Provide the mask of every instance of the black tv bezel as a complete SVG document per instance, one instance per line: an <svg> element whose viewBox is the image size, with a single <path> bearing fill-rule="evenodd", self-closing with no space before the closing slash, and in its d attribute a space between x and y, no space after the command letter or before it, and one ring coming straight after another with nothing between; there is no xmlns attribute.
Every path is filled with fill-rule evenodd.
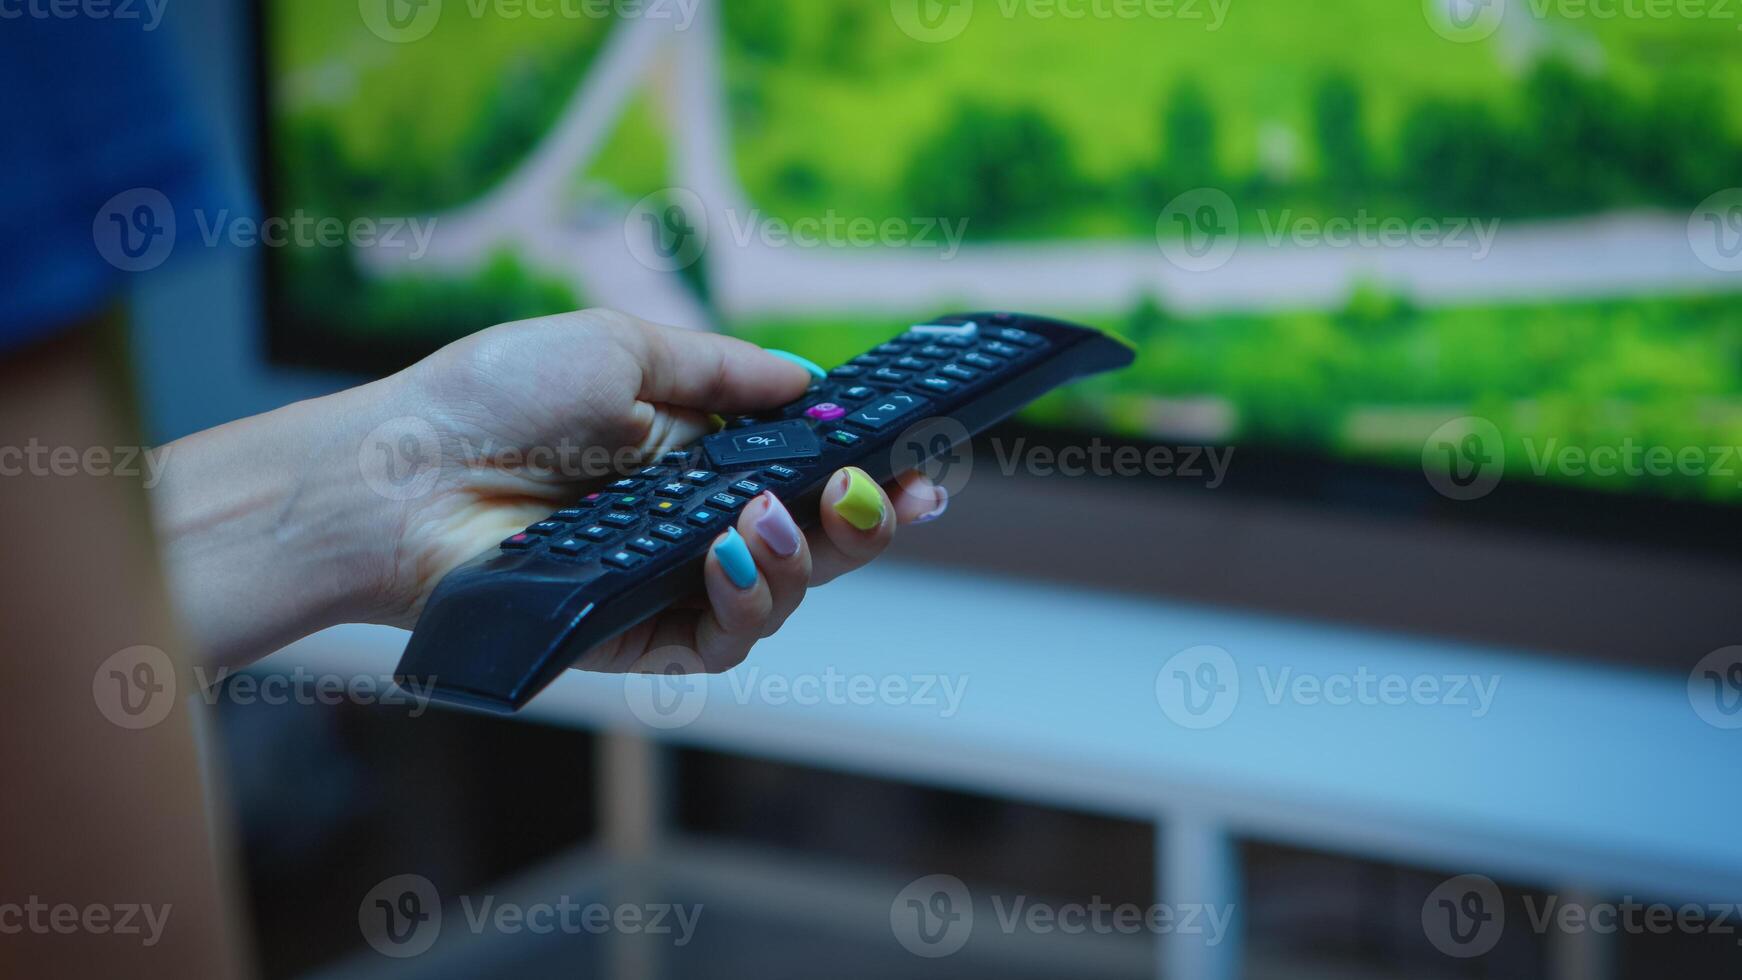
<svg viewBox="0 0 1742 980"><path fill-rule="evenodd" d="M1547 481L1504 478L1486 497L1460 502L1439 494L1417 468L1345 459L1267 443L1218 445L1235 453L1224 483L1212 491L1186 480L1157 480L1167 492L1208 492L1305 504L1395 520L1507 530L1545 541L1560 539L1687 555L1742 567L1742 507L1675 495L1602 490ZM259 249L264 292L261 304L269 363L365 377L394 372L433 352L441 343L403 339L365 341L331 321L293 323L284 296L284 274L274 249ZM253 162L265 211L276 214L280 188L271 111L272 61L266 35L266 0L249 3L249 39L253 52ZM995 435L1057 450L1096 440L1148 450L1203 448L1162 439L1130 438L1088 428L1051 427L1012 419L993 430Z"/></svg>

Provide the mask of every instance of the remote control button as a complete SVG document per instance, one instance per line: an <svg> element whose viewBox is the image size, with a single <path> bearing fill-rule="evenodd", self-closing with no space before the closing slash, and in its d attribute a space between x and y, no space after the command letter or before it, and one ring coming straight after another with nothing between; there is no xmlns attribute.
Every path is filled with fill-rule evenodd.
<svg viewBox="0 0 1742 980"><path fill-rule="evenodd" d="M790 481L800 476L800 472L792 468L780 465L775 465L767 468L764 472L770 478L782 481Z"/></svg>
<svg viewBox="0 0 1742 980"><path fill-rule="evenodd" d="M614 529L598 524L593 524L578 532L580 536L595 542L602 542L615 536Z"/></svg>
<svg viewBox="0 0 1742 980"><path fill-rule="evenodd" d="M974 380L979 377L979 372L962 366L958 364L951 364L942 368L939 373L947 377L966 382Z"/></svg>
<svg viewBox="0 0 1742 980"><path fill-rule="evenodd" d="M621 512L611 512L600 518L600 523L614 528L623 529L633 526L640 519L636 514Z"/></svg>
<svg viewBox="0 0 1742 980"><path fill-rule="evenodd" d="M655 537L672 542L679 542L691 536L689 530L679 525L671 523L662 523L652 528L651 534Z"/></svg>
<svg viewBox="0 0 1742 980"><path fill-rule="evenodd" d="M986 353L1006 358L1016 358L1023 354L1023 349L998 341L990 341L981 345L981 350Z"/></svg>
<svg viewBox="0 0 1742 980"><path fill-rule="evenodd" d="M680 468L688 466L691 461L692 453L684 450L670 451L664 455L661 462L665 465Z"/></svg>
<svg viewBox="0 0 1742 980"><path fill-rule="evenodd" d="M907 346L905 342L899 339L880 344L873 349L872 353L887 355L898 355L904 352Z"/></svg>
<svg viewBox="0 0 1742 980"><path fill-rule="evenodd" d="M840 400L858 402L874 397L878 394L877 390L868 386L858 385L844 389L835 396Z"/></svg>
<svg viewBox="0 0 1742 980"><path fill-rule="evenodd" d="M847 417L847 422L872 431L876 431L885 428L899 418L912 412L926 403L926 399L919 396L900 392L890 394Z"/></svg>
<svg viewBox="0 0 1742 980"><path fill-rule="evenodd" d="M965 350L975 347L975 341L972 337L958 336L941 336L934 339L937 344L946 347Z"/></svg>
<svg viewBox="0 0 1742 980"><path fill-rule="evenodd" d="M894 384L904 383L910 377L907 373L887 368L880 368L872 374L873 379Z"/></svg>
<svg viewBox="0 0 1742 980"><path fill-rule="evenodd" d="M532 547L537 541L537 537L521 531L503 541L500 547L504 551L523 551Z"/></svg>
<svg viewBox="0 0 1742 980"><path fill-rule="evenodd" d="M558 511L553 514L551 519L569 522L579 521L584 515L585 511L580 508L567 508Z"/></svg>
<svg viewBox="0 0 1742 980"><path fill-rule="evenodd" d="M554 553L570 556L577 556L585 552L588 547L586 542L578 538L568 537L551 543L550 550Z"/></svg>
<svg viewBox="0 0 1742 980"><path fill-rule="evenodd" d="M678 512L680 508L679 504L675 501L671 500L661 500L655 502L649 510L655 516L665 516L674 514Z"/></svg>
<svg viewBox="0 0 1742 980"><path fill-rule="evenodd" d="M910 333L916 335L922 339L941 343L951 339L965 340L971 343L977 338L979 329L977 323L969 321L961 324L921 324L911 327Z"/></svg>
<svg viewBox="0 0 1742 980"><path fill-rule="evenodd" d="M860 376L864 373L864 369L858 366L849 364L840 366L833 369L829 372L829 377L847 379L856 378Z"/></svg>
<svg viewBox="0 0 1742 980"><path fill-rule="evenodd" d="M647 467L637 472L636 477L650 480L659 478L664 476L671 471L663 466L656 466Z"/></svg>
<svg viewBox="0 0 1742 980"><path fill-rule="evenodd" d="M911 356L907 356L901 358L895 362L895 366L899 368L911 371L923 371L928 369L930 365L926 360Z"/></svg>
<svg viewBox="0 0 1742 980"><path fill-rule="evenodd" d="M654 555L663 550L665 546L661 543L649 537L638 537L628 542L627 548L648 555Z"/></svg>
<svg viewBox="0 0 1742 980"><path fill-rule="evenodd" d="M707 503L719 509L726 511L736 510L744 505L746 501L730 493L720 492L707 497Z"/></svg>
<svg viewBox="0 0 1742 980"><path fill-rule="evenodd" d="M613 506L629 509L633 509L642 502L643 498L635 495L625 495L617 498L611 502Z"/></svg>
<svg viewBox="0 0 1742 980"><path fill-rule="evenodd" d="M598 505L604 498L606 494L600 493L591 493L582 499L579 505L589 507Z"/></svg>
<svg viewBox="0 0 1742 980"><path fill-rule="evenodd" d="M920 356L931 358L947 358L953 356L951 349L935 344L927 344L915 352Z"/></svg>
<svg viewBox="0 0 1742 980"><path fill-rule="evenodd" d="M688 483L675 481L664 484L657 488L656 495L660 497L678 500L686 499L694 493L696 488Z"/></svg>
<svg viewBox="0 0 1742 980"><path fill-rule="evenodd" d="M819 421L831 421L843 417L847 414L845 409L837 403L831 402L822 402L805 410L806 417Z"/></svg>
<svg viewBox="0 0 1742 980"><path fill-rule="evenodd" d="M965 354L961 359L963 363L985 370L996 370L1000 368L1003 362L978 352Z"/></svg>
<svg viewBox="0 0 1742 980"><path fill-rule="evenodd" d="M614 493L625 493L637 489L642 485L642 481L634 478L625 478L614 482L607 487L608 491Z"/></svg>
<svg viewBox="0 0 1742 980"><path fill-rule="evenodd" d="M876 355L868 354L862 354L852 359L849 364L865 367L876 367L881 365L885 362L885 358Z"/></svg>
<svg viewBox="0 0 1742 980"><path fill-rule="evenodd" d="M722 515L718 512L707 508L702 508L691 512L686 519L691 523L699 527L706 527L718 522Z"/></svg>
<svg viewBox="0 0 1742 980"><path fill-rule="evenodd" d="M614 567L626 570L632 569L643 563L645 559L627 550L620 550L607 555L604 559L605 563Z"/></svg>
<svg viewBox="0 0 1742 980"><path fill-rule="evenodd" d="M992 331L991 335L999 340L1024 347L1037 348L1044 345L1044 339L1033 333L1012 327L1004 327Z"/></svg>
<svg viewBox="0 0 1742 980"><path fill-rule="evenodd" d="M717 477L717 473L706 470L696 469L688 471L684 474L683 479L690 483L701 485L713 482Z"/></svg>
<svg viewBox="0 0 1742 980"><path fill-rule="evenodd" d="M746 469L768 463L816 457L820 451L815 431L808 420L796 419L764 425L743 432L723 432L706 438L703 442L709 456L720 469Z"/></svg>
<svg viewBox="0 0 1742 980"><path fill-rule="evenodd" d="M563 531L565 527L564 523L552 521L545 521L533 525L526 529L528 533L540 536L548 536Z"/></svg>
<svg viewBox="0 0 1742 980"><path fill-rule="evenodd" d="M745 497L752 498L759 495L768 489L766 485L751 479L743 479L731 485L729 489L734 493Z"/></svg>
<svg viewBox="0 0 1742 980"><path fill-rule="evenodd" d="M828 441L844 447L850 447L858 445L862 440L861 436L845 430L838 429L829 433L827 437Z"/></svg>
<svg viewBox="0 0 1742 980"><path fill-rule="evenodd" d="M924 376L917 384L929 391L942 394L951 392L957 387L958 383L939 376Z"/></svg>

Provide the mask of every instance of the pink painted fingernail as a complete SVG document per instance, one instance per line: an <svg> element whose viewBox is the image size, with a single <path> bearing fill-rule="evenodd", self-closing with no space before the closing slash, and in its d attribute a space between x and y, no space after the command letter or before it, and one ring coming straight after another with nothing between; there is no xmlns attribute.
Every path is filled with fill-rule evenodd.
<svg viewBox="0 0 1742 980"><path fill-rule="evenodd" d="M754 522L754 528L760 538L775 553L785 559L798 553L802 538L801 531L783 504L771 493L763 493L767 503L766 512Z"/></svg>
<svg viewBox="0 0 1742 980"><path fill-rule="evenodd" d="M931 522L941 517L948 508L949 496L947 489L940 485L935 485L936 495L936 503L933 510L916 518L915 523L920 524Z"/></svg>

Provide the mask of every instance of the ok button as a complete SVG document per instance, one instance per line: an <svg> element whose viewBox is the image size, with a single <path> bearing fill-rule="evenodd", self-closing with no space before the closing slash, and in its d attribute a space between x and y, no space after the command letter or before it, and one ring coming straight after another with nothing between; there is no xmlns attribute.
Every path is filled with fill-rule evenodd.
<svg viewBox="0 0 1742 980"><path fill-rule="evenodd" d="M784 460L813 458L819 454L820 446L809 424L802 420L792 420L719 433L704 439L704 447L718 469L729 469Z"/></svg>

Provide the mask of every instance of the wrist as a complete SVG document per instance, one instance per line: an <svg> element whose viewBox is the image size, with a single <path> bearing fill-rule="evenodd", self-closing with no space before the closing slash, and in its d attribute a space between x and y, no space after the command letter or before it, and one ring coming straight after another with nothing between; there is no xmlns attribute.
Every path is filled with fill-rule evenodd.
<svg viewBox="0 0 1742 980"><path fill-rule="evenodd" d="M244 664L312 632L344 622L379 620L391 598L393 555L402 506L373 491L365 477L363 448L372 431L391 415L392 393L397 383L391 378L202 432L167 446L163 477L151 495L175 602L205 660L227 664Z"/></svg>

